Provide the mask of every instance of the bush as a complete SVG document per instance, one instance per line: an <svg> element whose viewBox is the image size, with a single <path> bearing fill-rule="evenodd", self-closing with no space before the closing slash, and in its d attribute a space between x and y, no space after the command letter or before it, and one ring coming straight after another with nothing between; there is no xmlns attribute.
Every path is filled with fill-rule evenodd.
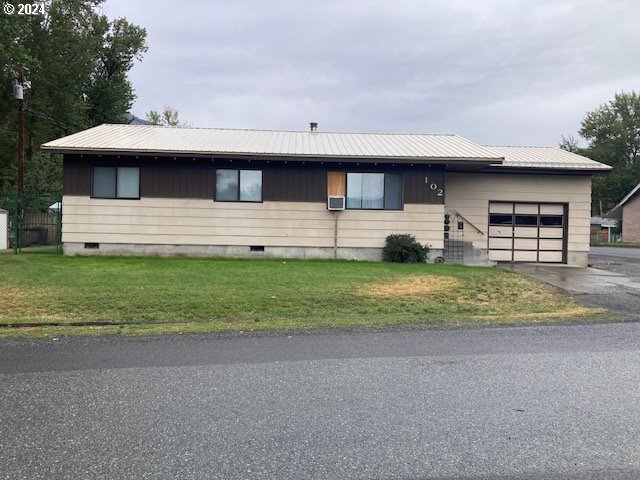
<svg viewBox="0 0 640 480"><path fill-rule="evenodd" d="M388 262L409 263L423 263L428 259L429 250L429 246L424 246L417 242L414 236L409 234L392 234L387 237L383 251L383 260Z"/></svg>

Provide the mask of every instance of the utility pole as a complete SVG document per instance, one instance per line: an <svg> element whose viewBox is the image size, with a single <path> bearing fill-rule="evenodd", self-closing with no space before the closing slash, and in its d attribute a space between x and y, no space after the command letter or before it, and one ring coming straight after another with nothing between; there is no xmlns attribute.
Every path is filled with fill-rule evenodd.
<svg viewBox="0 0 640 480"><path fill-rule="evenodd" d="M30 82L26 81L24 77L24 66L21 65L18 69L16 81L14 84L14 97L18 102L18 142L17 191L14 222L14 252L18 253L20 246L20 235L23 212L24 194L24 147L25 125L25 111L24 90L30 87Z"/></svg>
<svg viewBox="0 0 640 480"><path fill-rule="evenodd" d="M14 87L15 91L15 97L18 101L18 166L17 171L18 179L18 193L21 198L24 193L24 140L25 118L25 112L24 89L25 82L24 75L24 69L21 65L18 70L18 74L17 83Z"/></svg>

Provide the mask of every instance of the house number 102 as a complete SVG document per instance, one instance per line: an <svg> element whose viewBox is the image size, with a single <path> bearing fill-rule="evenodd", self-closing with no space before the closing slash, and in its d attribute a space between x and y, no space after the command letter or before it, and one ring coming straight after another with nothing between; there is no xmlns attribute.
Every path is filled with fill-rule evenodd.
<svg viewBox="0 0 640 480"><path fill-rule="evenodd" d="M429 177L425 175L425 184L428 184L430 189L431 190L436 192L436 196L441 197L443 196L443 189L439 187L437 183L433 182L429 184Z"/></svg>

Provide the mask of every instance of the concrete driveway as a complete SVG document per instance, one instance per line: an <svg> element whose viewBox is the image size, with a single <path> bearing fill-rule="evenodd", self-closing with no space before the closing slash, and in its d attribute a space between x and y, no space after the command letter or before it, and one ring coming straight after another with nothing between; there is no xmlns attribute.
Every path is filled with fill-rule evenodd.
<svg viewBox="0 0 640 480"><path fill-rule="evenodd" d="M640 320L640 249L628 249L600 247L590 253L590 267L584 268L561 265L539 264L520 264L504 265L507 268L538 279L565 290L580 303L589 307L604 308L625 319L632 320Z"/></svg>

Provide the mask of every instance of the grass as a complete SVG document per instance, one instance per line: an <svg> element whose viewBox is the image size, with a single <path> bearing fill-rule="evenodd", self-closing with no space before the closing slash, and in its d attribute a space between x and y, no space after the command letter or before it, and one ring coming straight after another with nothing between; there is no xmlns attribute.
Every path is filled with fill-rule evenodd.
<svg viewBox="0 0 640 480"><path fill-rule="evenodd" d="M620 242L608 242L596 241L592 241L590 246L601 247L605 247L628 248L640 248L640 243Z"/></svg>
<svg viewBox="0 0 640 480"><path fill-rule="evenodd" d="M0 254L0 323L7 325L38 324L28 328L0 328L0 337L27 335L38 336L69 334L126 333L136 334L180 332L229 331L326 327L367 327L402 324L426 323L439 325L538 322L595 315L601 312L582 307L553 287L502 269L445 265L413 265L340 261L302 261L298 260L130 257L70 257L42 254ZM70 326L81 322L116 322L120 325Z"/></svg>

